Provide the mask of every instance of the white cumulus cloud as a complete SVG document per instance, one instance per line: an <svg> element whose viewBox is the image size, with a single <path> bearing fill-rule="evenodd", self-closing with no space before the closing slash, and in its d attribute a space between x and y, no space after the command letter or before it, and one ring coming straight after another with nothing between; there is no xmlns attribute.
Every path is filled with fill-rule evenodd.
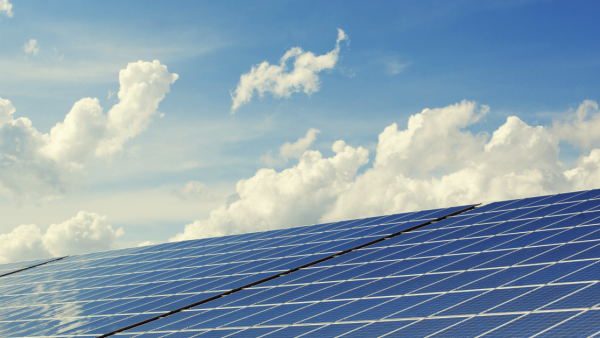
<svg viewBox="0 0 600 338"><path fill-rule="evenodd" d="M585 100L575 111L567 115L565 118L554 121L554 131L558 137L583 148L588 148L592 146L599 146L598 142L600 139L600 117L598 104L591 100Z"/></svg>
<svg viewBox="0 0 600 338"><path fill-rule="evenodd" d="M352 183L360 167L368 162L368 150L361 147L356 148L346 145L344 141L336 141L332 148L336 155L325 159L320 152L307 150L300 158L298 164L279 173L272 169L260 169L253 177L238 182L236 189L240 199L212 211L209 218L205 220L199 220L185 226L185 231L170 240L181 240L215 236L235 233L257 231L314 223L322 216L342 192L347 190Z"/></svg>
<svg viewBox="0 0 600 338"><path fill-rule="evenodd" d="M12 7L13 5L7 0L0 0L0 12L9 17L11 17L13 16Z"/></svg>
<svg viewBox="0 0 600 338"><path fill-rule="evenodd" d="M81 210L76 216L62 223L50 225L44 235L36 224L20 225L7 234L0 234L0 263L5 263L43 258L69 255L107 250L111 248L115 239L124 234L122 227L116 230L106 223L107 217Z"/></svg>
<svg viewBox="0 0 600 338"><path fill-rule="evenodd" d="M56 124L47 135L39 132L32 126L32 121L25 117L13 118L15 110L10 101L0 98L0 183L0 191L10 197L41 199L64 194L68 189L70 181L85 166L90 157L107 158L122 151L125 142L145 130L155 115L159 114L157 110L159 103L169 91L171 85L178 78L177 74L169 73L166 67L156 60L152 62L138 61L130 64L119 73L120 88L118 94L119 101L105 115L97 98L84 98L75 103L63 121Z"/></svg>
<svg viewBox="0 0 600 338"><path fill-rule="evenodd" d="M287 142L282 145L279 150L279 153L277 157L273 156L272 152L270 150L267 154L260 157L261 161L265 163L267 166L272 167L283 164L287 163L290 158L300 158L305 151L309 148L316 139L317 134L321 132L314 128L310 128L307 132L305 136L300 138L294 143Z"/></svg>
<svg viewBox="0 0 600 338"><path fill-rule="evenodd" d="M280 65L271 65L266 61L252 67L250 72L242 75L235 91L231 95L233 102L231 112L234 113L240 106L249 102L256 90L261 98L265 92L269 92L278 98L284 97L289 98L293 92L298 92L302 91L309 95L319 90L320 88L318 73L326 69L333 69L338 60L340 49L340 42L349 39L342 29L338 29L338 36L335 48L327 54L317 56L308 51L306 52L299 47L295 47L288 50L280 60ZM293 69L288 71L287 63L290 59L294 59Z"/></svg>
<svg viewBox="0 0 600 338"><path fill-rule="evenodd" d="M581 155L575 167L567 170L559 160L559 141L564 141L585 145L595 140L593 133L576 138L573 130L590 131L600 117L594 101L584 101L573 117L567 116L566 122L557 122L552 126L530 126L515 116L508 117L505 123L492 133L473 134L467 130L490 112L489 107L466 101L440 108L426 109L410 117L407 126L401 129L395 122L380 133L374 164L360 175L356 173L368 160L368 152L360 147L352 148L339 141L334 144L335 155L324 159L319 152L307 150L301 157L298 165L280 172L270 169L260 169L253 178L238 181L237 189L240 199L213 211L208 219L198 220L185 226L185 231L170 240L180 240L287 227L298 225L425 209L524 197L600 187L600 148Z"/></svg>
<svg viewBox="0 0 600 338"><path fill-rule="evenodd" d="M35 39L31 39L26 43L22 46L22 47L25 53L30 54L36 55L39 53L39 49L37 46L37 40Z"/></svg>

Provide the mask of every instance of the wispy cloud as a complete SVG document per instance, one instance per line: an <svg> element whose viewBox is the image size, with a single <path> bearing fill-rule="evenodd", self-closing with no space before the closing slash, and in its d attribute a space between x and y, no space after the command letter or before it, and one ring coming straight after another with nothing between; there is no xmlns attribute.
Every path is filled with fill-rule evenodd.
<svg viewBox="0 0 600 338"><path fill-rule="evenodd" d="M39 53L39 49L37 46L37 40L35 39L30 39L29 41L22 46L22 48L26 54L31 54L36 55Z"/></svg>
<svg viewBox="0 0 600 338"><path fill-rule="evenodd" d="M327 54L316 56L311 52L305 52L299 47L293 48L286 52L280 60L280 65L271 65L266 61L252 67L250 72L242 75L235 92L231 94L233 102L231 109L232 114L241 106L249 102L254 95L254 91L258 92L259 96L263 96L265 92L269 92L277 98L290 97L293 92L298 92L302 91L309 95L320 90L320 85L318 73L326 69L333 69L338 60L340 49L340 42L349 39L342 29L338 29L338 35L335 48ZM294 68L288 72L287 63L290 59L294 59Z"/></svg>
<svg viewBox="0 0 600 338"><path fill-rule="evenodd" d="M12 11L12 7L13 5L7 0L0 0L0 12L9 17L12 17L14 13Z"/></svg>
<svg viewBox="0 0 600 338"><path fill-rule="evenodd" d="M264 155L260 157L260 160L268 166L273 167L284 164L288 162L289 158L294 158L299 159L316 139L316 135L321 132L314 128L310 128L307 132L305 136L300 138L294 143L286 142L280 147L278 156L274 156L271 151Z"/></svg>

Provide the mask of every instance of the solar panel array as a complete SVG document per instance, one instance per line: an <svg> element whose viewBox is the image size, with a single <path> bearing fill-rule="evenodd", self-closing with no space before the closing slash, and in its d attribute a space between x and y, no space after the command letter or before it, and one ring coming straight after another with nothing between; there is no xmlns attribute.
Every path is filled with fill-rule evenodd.
<svg viewBox="0 0 600 338"><path fill-rule="evenodd" d="M417 337L534 336L592 336L600 331L600 189L493 203L475 209L463 206L247 234L173 243L69 257L62 259L0 265L0 337L91 337L113 335L123 338L246 337L304 337L413 336Z"/></svg>
<svg viewBox="0 0 600 338"><path fill-rule="evenodd" d="M436 337L460 336L471 337L589 336L600 332L600 264L600 207L599 190L493 203L368 246L320 263L117 334L122 337L278 337L373 337L377 336Z"/></svg>
<svg viewBox="0 0 600 338"><path fill-rule="evenodd" d="M222 294L284 273L295 274L301 271L289 273L289 271L396 233L462 210L465 206L394 215L214 238L172 243L140 248L135 248L69 257L0 278L0 337L54 337L97 336L109 333L181 308L215 298L205 304L216 302ZM155 321L160 322L174 318L174 314ZM232 295L222 297L231 299Z"/></svg>

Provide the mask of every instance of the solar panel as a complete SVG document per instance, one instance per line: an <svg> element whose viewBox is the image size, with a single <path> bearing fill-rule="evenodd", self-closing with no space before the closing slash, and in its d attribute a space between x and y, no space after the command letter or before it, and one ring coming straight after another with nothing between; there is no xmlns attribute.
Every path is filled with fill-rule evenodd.
<svg viewBox="0 0 600 338"><path fill-rule="evenodd" d="M74 256L51 262L44 261L0 265L0 270L11 274L0 277L0 336L21 337L95 337L115 334L123 337L268 337L291 336L313 337L402 336L534 336L591 335L599 333L600 297L600 189L492 203L467 211L462 207L432 210L174 243ZM14 272L23 265L27 269Z"/></svg>
<svg viewBox="0 0 600 338"><path fill-rule="evenodd" d="M183 311L126 331L127 335L143 337L148 334L170 334L174 332L196 332L200 337L226 330L238 330L230 337L281 336L322 337L385 336L509 336L558 335L576 327L574 331L589 335L600 331L596 306L600 305L599 278L600 242L597 233L600 228L600 212L593 210L600 205L600 191L596 190L490 204L339 256Z"/></svg>
<svg viewBox="0 0 600 338"><path fill-rule="evenodd" d="M267 278L273 278L297 268L419 225L461 210L465 207L432 210L247 234L197 240L74 256L0 278L0 335L14 337L37 336L99 336L169 313L168 334L173 337L200 334L207 336L229 335L246 330L237 328L214 330L237 316L251 317L257 315L268 316L270 305L248 307L235 311L227 308L206 310L202 305L177 313L170 312L192 304L219 301L219 296ZM336 291L326 286L334 286L337 282L327 285L310 285L316 295ZM279 297L298 296L309 296L304 289L284 293ZM278 328L278 332L299 332L307 327ZM259 328L249 332L271 332ZM193 332L176 330L194 327ZM310 323L311 330L321 328ZM233 294L223 299L233 299Z"/></svg>

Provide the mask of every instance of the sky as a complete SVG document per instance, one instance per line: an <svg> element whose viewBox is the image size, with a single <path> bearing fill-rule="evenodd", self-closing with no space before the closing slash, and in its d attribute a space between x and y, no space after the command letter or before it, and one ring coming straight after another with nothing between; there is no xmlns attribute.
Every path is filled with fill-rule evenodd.
<svg viewBox="0 0 600 338"><path fill-rule="evenodd" d="M283 1L172 1L114 1L96 2L0 0L0 214L0 263L279 228L392 213L588 189L600 188L599 39L598 3L593 1Z"/></svg>

